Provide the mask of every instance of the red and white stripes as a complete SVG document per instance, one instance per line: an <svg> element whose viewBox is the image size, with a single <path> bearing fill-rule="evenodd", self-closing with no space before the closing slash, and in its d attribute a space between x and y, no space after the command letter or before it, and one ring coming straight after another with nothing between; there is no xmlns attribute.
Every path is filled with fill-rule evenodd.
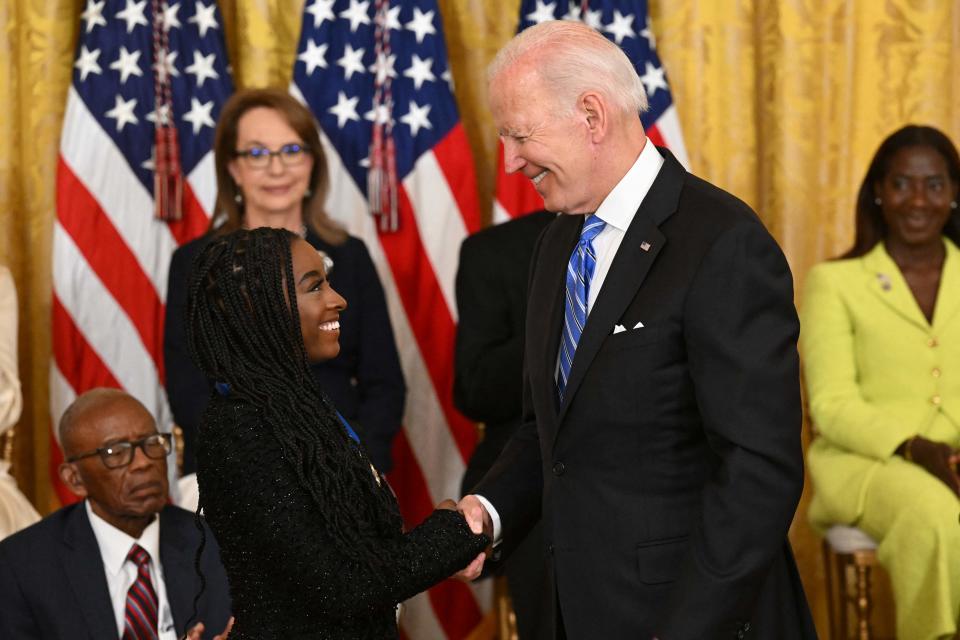
<svg viewBox="0 0 960 640"><path fill-rule="evenodd" d="M205 230L215 191L211 156L202 160L185 183L183 219L169 224L154 217L153 197L129 166L126 159L71 86L68 96L57 177L57 214L53 232L52 313L53 359L50 380L52 425L56 425L64 409L80 393L97 386L122 387L138 399L156 416L161 430L169 429L171 420L163 385L164 374L162 352L164 306L170 257L178 245ZM54 463L51 475L62 501L69 502L75 498L60 485Z"/></svg>

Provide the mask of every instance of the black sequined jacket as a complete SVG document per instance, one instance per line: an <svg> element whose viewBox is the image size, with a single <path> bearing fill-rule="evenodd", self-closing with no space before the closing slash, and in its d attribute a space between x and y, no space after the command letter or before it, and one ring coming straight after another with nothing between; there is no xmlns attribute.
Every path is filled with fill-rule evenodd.
<svg viewBox="0 0 960 640"><path fill-rule="evenodd" d="M236 621L229 640L398 638L394 606L466 566L487 545L487 537L472 534L459 513L439 509L413 530L380 540L393 561L388 567L373 559L351 560L333 546L317 503L299 482L292 467L284 459L280 443L262 423L255 408L229 398L214 397L207 409L198 436L198 477L201 499L207 520L216 537L228 577Z"/></svg>

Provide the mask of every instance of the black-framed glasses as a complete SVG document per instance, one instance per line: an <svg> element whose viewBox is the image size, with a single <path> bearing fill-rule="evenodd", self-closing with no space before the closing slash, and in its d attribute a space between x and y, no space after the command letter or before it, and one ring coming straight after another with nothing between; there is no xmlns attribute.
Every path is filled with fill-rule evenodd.
<svg viewBox="0 0 960 640"><path fill-rule="evenodd" d="M129 465L133 460L136 448L141 448L146 456L153 459L163 459L171 452L171 433L157 433L134 441L124 441L115 443L87 452L66 458L66 462L75 462L98 454L106 468L117 468Z"/></svg>
<svg viewBox="0 0 960 640"><path fill-rule="evenodd" d="M272 151L264 147L254 146L244 150L236 150L233 154L237 157L243 158L249 167L257 169L267 168L274 156L279 157L282 164L287 167L296 166L303 163L309 154L308 150L298 143L284 144L279 150Z"/></svg>

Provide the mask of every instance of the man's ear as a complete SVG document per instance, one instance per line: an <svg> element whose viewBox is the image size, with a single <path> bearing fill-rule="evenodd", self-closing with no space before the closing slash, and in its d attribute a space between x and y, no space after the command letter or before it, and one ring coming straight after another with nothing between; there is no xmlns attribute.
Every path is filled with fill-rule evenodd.
<svg viewBox="0 0 960 640"><path fill-rule="evenodd" d="M586 123L592 140L596 143L601 141L605 135L609 124L608 120L609 114L606 103L599 94L592 92L584 93L580 98L580 104L586 119Z"/></svg>
<svg viewBox="0 0 960 640"><path fill-rule="evenodd" d="M63 483L76 495L81 498L86 498L88 494L87 490L81 476L76 468L75 464L65 462L60 464L58 471L59 476Z"/></svg>

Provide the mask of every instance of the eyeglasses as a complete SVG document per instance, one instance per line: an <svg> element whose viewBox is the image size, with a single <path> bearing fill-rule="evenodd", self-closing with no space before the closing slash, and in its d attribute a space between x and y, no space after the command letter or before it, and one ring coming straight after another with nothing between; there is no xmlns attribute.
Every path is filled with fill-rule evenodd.
<svg viewBox="0 0 960 640"><path fill-rule="evenodd" d="M162 459L171 452L171 433L157 433L135 441L127 441L119 442L84 453L69 457L66 462L75 462L95 455L99 455L105 466L112 469L127 466L132 462L137 447L141 448L146 456L152 459Z"/></svg>
<svg viewBox="0 0 960 640"><path fill-rule="evenodd" d="M284 144L279 150L272 151L264 147L255 146L248 149L235 151L234 155L243 159L250 168L263 169L269 166L273 157L278 156L283 166L290 167L302 164L310 153L301 145L296 143Z"/></svg>

